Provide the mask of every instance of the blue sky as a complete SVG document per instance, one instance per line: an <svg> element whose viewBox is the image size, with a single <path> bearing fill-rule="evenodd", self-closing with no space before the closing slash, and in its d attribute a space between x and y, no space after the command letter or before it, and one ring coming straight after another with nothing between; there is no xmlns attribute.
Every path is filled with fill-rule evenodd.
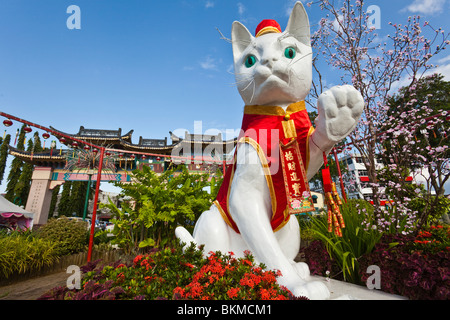
<svg viewBox="0 0 450 320"><path fill-rule="evenodd" d="M124 133L134 128L134 143L138 142L139 136L146 138L169 138L169 131L194 130L194 121L202 121L202 131L213 130L240 129L243 103L233 83L231 44L220 38L217 28L228 38L233 20L242 21L252 33L262 19L276 19L284 30L294 1L228 0L173 0L169 1L137 0L1 0L0 5L0 110L45 126L51 126L69 133L78 132L79 127L113 129L121 128ZM365 1L365 7L375 3L381 10L381 33L389 30L388 21L404 23L409 15L417 14L448 31L448 11L450 4L448 0ZM81 30L69 30L65 24L70 15L66 11L70 5L77 5L81 10ZM313 31L324 14L316 4L307 9ZM440 55L442 73L450 76L450 60L448 55ZM335 72L330 73L328 83L340 84ZM14 135L18 123L7 131ZM4 191L5 181L0 187L0 191Z"/></svg>

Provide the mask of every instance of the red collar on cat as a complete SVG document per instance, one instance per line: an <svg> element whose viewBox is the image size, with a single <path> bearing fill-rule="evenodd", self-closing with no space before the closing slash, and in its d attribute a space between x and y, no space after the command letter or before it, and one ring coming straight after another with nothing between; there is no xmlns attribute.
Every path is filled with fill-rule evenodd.
<svg viewBox="0 0 450 320"><path fill-rule="evenodd" d="M259 23L259 24L256 29L255 33L255 37L258 37L268 33L282 33L281 28L277 21L269 19L266 19Z"/></svg>

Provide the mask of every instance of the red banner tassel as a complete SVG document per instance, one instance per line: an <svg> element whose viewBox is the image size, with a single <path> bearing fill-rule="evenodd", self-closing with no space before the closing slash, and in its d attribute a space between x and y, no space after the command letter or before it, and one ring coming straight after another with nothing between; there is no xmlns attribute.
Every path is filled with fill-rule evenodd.
<svg viewBox="0 0 450 320"><path fill-rule="evenodd" d="M324 169L322 169L323 185L325 196L325 204L327 205L328 211L327 224L328 222L328 232L334 232L335 236L342 237L342 228L345 228L345 225L343 217L338 206L342 205L342 202L337 191L335 183L331 179L328 162L325 153L323 153L324 161Z"/></svg>

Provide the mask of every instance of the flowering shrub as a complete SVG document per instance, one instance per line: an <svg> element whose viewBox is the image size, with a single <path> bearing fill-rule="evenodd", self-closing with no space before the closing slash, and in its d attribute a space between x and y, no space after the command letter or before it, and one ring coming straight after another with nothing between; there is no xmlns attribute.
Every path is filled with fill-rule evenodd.
<svg viewBox="0 0 450 320"><path fill-rule="evenodd" d="M414 241L413 249L425 252L429 252L450 251L450 227L448 226L436 225L438 226L432 226L423 230L419 232Z"/></svg>
<svg viewBox="0 0 450 320"><path fill-rule="evenodd" d="M408 234L384 234L378 243L374 247L373 251L358 258L361 283L365 283L371 274L366 272L368 266L373 265L380 267L381 277L381 290L390 293L404 296L410 299L447 299L450 295L450 245L449 241L450 227L438 225L427 228L414 235ZM311 274L343 280L343 278L337 261L331 258L323 242L315 239L308 247L302 249L310 269Z"/></svg>
<svg viewBox="0 0 450 320"><path fill-rule="evenodd" d="M203 257L201 252L192 245L183 252L179 245L174 249L153 250L147 254L136 256L132 262L126 263L119 261L106 266L99 265L98 261L90 263L81 269L84 273L81 290L70 290L61 287L55 288L40 298L43 299L72 299L76 300L113 299L216 299L226 300L235 299L239 300L248 299L307 299L293 297L287 289L278 285L276 279L281 273L273 271L266 270L264 265L255 263L251 254L246 252L244 258L236 258L232 252L225 254L218 252L211 252L207 258Z"/></svg>
<svg viewBox="0 0 450 320"><path fill-rule="evenodd" d="M229 255L224 255L219 252L211 253L206 262L194 275L191 282L187 285L183 287L179 286L174 289L176 298L187 299L209 299L268 300L287 300L289 297L289 291L283 287L279 287L276 281L276 276L281 276L281 272L268 271L264 270L262 265L255 265L252 257L250 253L246 252L244 258L236 259L231 251ZM191 265L190 268L194 269L195 267Z"/></svg>
<svg viewBox="0 0 450 320"><path fill-rule="evenodd" d="M390 293L402 295L412 299L431 299L435 300L440 299L446 300L450 295L450 253L448 249L441 250L436 247L425 247L422 251L420 245L418 248L416 240L422 241L421 232L418 236L404 235L385 235L377 245L372 253L361 258L360 260L362 281L366 281L370 274L363 273L369 265L376 265L380 267L381 275L381 290Z"/></svg>

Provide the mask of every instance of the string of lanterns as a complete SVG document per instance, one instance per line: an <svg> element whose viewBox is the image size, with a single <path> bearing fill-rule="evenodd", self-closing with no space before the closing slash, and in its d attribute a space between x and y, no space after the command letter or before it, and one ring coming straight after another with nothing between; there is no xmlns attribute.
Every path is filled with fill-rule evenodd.
<svg viewBox="0 0 450 320"><path fill-rule="evenodd" d="M163 162L173 163L175 159L182 164L193 164L197 163L197 168L199 168L198 161L200 161L205 164L210 165L217 161L221 163L224 161L211 159L203 160L205 159L194 159L191 157L177 157L169 155L162 155L139 152L138 157L133 153L128 152L124 150L120 152L116 150L115 151L107 150L105 152L108 161L119 162L119 168L127 170L128 170L129 165L132 170L133 164L137 164L141 161L145 162L148 158L149 163L160 164L162 159L165 158ZM70 140L62 136L58 140L60 144L59 152L59 156L63 156L63 145L67 146L73 150L67 149L66 153L72 152L72 158L75 158L75 150L79 150L81 143L74 141L70 142ZM92 150L93 155L98 153L98 148L92 148L92 146L85 144L82 148L86 151ZM51 136L49 132L45 131L41 136L44 140L43 149L45 149L46 142ZM50 146L50 156L53 157L53 150L56 149L56 141L52 139ZM4 127L12 127L13 121L8 118L3 121ZM32 132L31 126L27 125L22 130L27 134ZM17 129L14 146L17 144L17 140L20 134L20 130ZM124 167L122 168L122 162L124 163ZM125 156L126 152L130 155ZM34 157L31 154L31 159ZM4 135L6 134L6 129Z"/></svg>

